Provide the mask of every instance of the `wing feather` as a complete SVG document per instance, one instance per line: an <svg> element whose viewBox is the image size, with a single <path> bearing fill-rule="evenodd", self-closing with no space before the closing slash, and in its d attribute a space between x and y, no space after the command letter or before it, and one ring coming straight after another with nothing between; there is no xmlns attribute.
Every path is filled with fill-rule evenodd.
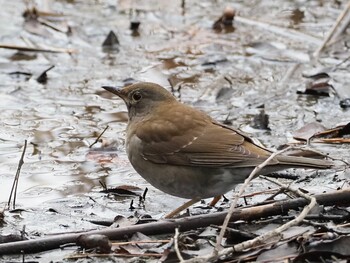
<svg viewBox="0 0 350 263"><path fill-rule="evenodd" d="M138 124L142 125L142 129L134 129L143 132L135 134L142 140L142 155L144 159L156 163L164 163L176 165L191 166L203 166L215 168L220 167L250 167L258 165L266 159L271 153L263 148L254 144L248 137L226 126L219 124L203 113L192 108L188 107L188 111L178 111L174 109L170 112L165 113L166 118L161 120L157 119L148 119Z"/></svg>

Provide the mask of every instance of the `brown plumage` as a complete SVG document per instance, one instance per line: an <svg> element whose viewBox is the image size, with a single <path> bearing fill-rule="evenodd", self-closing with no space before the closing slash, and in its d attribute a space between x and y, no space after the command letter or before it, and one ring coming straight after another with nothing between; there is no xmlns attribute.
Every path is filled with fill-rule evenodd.
<svg viewBox="0 0 350 263"><path fill-rule="evenodd" d="M193 199L206 198L221 195L234 188L235 185L244 181L255 167L260 164L271 155L271 151L257 145L246 135L230 127L220 124L203 112L179 102L166 90L157 84L141 82L122 89L103 87L122 98L128 107L129 117L127 132L126 147L129 159L136 171L155 187L167 193L180 197ZM332 167L332 162L324 160L300 157L279 155L260 172L264 174L293 167L304 168L326 169Z"/></svg>

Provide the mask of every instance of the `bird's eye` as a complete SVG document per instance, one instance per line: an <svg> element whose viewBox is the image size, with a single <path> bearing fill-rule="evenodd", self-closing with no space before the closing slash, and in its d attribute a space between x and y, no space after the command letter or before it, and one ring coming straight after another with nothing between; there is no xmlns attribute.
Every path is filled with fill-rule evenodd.
<svg viewBox="0 0 350 263"><path fill-rule="evenodd" d="M133 100L135 101L139 101L142 97L141 93L139 92L135 92L132 96Z"/></svg>

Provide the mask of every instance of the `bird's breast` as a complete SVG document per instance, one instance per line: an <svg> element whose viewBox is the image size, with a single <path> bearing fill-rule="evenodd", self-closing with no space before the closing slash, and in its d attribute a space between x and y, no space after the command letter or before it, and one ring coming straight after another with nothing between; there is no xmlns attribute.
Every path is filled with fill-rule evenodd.
<svg viewBox="0 0 350 263"><path fill-rule="evenodd" d="M143 142L136 136L131 136L126 143L126 148L129 160L136 171L147 181L156 188L166 193L176 196L189 199L196 198L207 198L223 194L232 189L233 189L236 184L243 182L248 173L251 169L237 174L233 170L221 168L209 168L177 165L153 163L142 156L143 146L142 148Z"/></svg>

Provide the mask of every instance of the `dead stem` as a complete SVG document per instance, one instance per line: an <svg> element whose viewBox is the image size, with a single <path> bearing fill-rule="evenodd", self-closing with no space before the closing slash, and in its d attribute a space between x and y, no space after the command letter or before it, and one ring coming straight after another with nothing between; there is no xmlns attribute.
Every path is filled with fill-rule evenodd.
<svg viewBox="0 0 350 263"><path fill-rule="evenodd" d="M174 243L174 248L177 256L180 262L183 262L184 260L179 249L178 242L179 236L179 232L178 228L175 228Z"/></svg>
<svg viewBox="0 0 350 263"><path fill-rule="evenodd" d="M77 51L72 49L56 48L52 47L46 48L37 48L21 46L5 44L0 44L0 48L8 49L12 49L20 51L39 52L59 53L74 53Z"/></svg>
<svg viewBox="0 0 350 263"><path fill-rule="evenodd" d="M111 242L112 245L115 246L133 245L140 244L144 244L161 243L168 243L172 240L169 239L167 240L147 240L133 241L117 242Z"/></svg>
<svg viewBox="0 0 350 263"><path fill-rule="evenodd" d="M89 147L89 148L93 148L91 147L96 144L100 139L105 132L109 127L109 125L106 126L106 127L102 132L96 139Z"/></svg>
<svg viewBox="0 0 350 263"><path fill-rule="evenodd" d="M314 52L313 56L316 58L318 58L320 54L327 45L332 38L340 24L346 16L347 14L350 10L350 1L349 1L345 8L338 17L335 23L328 33L327 34L319 48Z"/></svg>
<svg viewBox="0 0 350 263"><path fill-rule="evenodd" d="M13 209L15 209L15 205L17 193L17 190L19 178L21 168L24 163L24 156L26 151L27 145L27 140L25 140L23 151L20 159L19 162L17 170L13 183L10 194L8 202L8 207L10 210L10 205L12 197L13 194Z"/></svg>
<svg viewBox="0 0 350 263"><path fill-rule="evenodd" d="M221 243L226 230L228 224L232 215L235 210L239 198L243 193L250 182L256 175L259 171L267 165L278 155L290 149L289 147L279 151L278 151L274 153L267 159L264 162L257 166L255 168L251 173L244 183L240 188L238 194L235 194L235 197L230 207L227 215L223 224L219 235L217 239L217 242L215 248L213 252L213 255L217 255L221 247Z"/></svg>

